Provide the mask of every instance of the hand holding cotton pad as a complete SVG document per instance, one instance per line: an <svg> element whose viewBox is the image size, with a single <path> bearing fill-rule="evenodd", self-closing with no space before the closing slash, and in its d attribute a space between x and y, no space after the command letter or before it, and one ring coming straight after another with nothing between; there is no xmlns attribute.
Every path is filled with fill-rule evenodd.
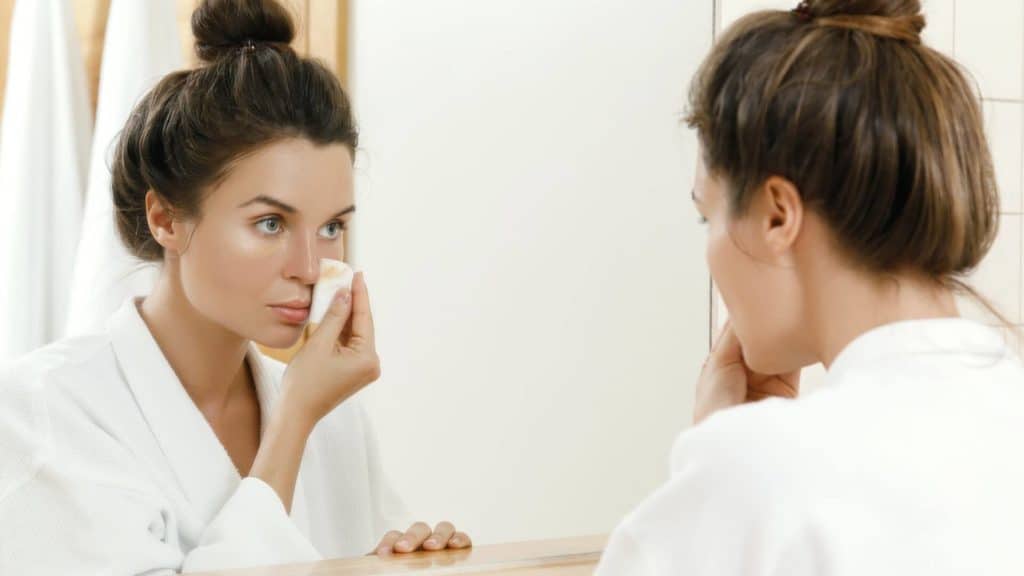
<svg viewBox="0 0 1024 576"><path fill-rule="evenodd" d="M354 278L354 270L342 261L325 258L321 258L320 263L320 269L319 278L314 287L309 319L310 323L317 324L321 323L337 292L341 289L351 290L351 286Z"/></svg>

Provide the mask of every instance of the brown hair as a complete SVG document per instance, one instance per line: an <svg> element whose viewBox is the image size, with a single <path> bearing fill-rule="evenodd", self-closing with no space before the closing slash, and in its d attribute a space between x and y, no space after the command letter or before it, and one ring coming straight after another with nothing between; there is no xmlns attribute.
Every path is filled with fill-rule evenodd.
<svg viewBox="0 0 1024 576"><path fill-rule="evenodd" d="M354 153L359 138L347 97L335 76L318 61L298 56L289 45L296 33L290 14L275 0L204 0L191 16L197 54L203 63L198 69L177 71L164 77L134 108L118 140L112 167L112 190L119 234L130 251L143 260L162 260L163 248L152 238L146 218L145 194L152 189L177 217L199 217L203 192L225 175L231 163L269 143L286 138L305 138L319 145L341 143Z"/></svg>
<svg viewBox="0 0 1024 576"><path fill-rule="evenodd" d="M947 284L964 287L958 277L974 268L988 251L997 233L999 202L979 104L972 85L954 61L920 42L920 33L925 25L918 0L809 0L793 11L764 11L747 15L727 30L702 65L692 84L687 122L697 129L709 171L727 181L731 214L742 215L754 191L771 174L785 177L797 186L806 205L827 222L839 246L856 263L878 273L913 271Z"/></svg>

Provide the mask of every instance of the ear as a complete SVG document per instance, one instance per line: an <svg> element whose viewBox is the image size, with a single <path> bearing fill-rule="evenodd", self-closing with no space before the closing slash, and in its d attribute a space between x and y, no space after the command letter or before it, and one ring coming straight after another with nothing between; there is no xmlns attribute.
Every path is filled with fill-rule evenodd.
<svg viewBox="0 0 1024 576"><path fill-rule="evenodd" d="M146 215L149 228L152 236L164 249L166 255L178 255L184 251L187 245L187 227L181 222L175 219L173 212L164 202L154 190L149 190L145 197Z"/></svg>
<svg viewBox="0 0 1024 576"><path fill-rule="evenodd" d="M791 181L779 176L769 176L762 185L757 203L759 215L761 239L766 249L767 253L783 261L788 261L791 252L802 230L804 215L804 206L799 190Z"/></svg>

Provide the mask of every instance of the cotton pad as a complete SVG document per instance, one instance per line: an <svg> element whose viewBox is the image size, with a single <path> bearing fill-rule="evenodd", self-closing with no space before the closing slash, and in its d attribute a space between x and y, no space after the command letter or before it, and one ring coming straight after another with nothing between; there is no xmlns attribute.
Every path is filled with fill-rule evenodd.
<svg viewBox="0 0 1024 576"><path fill-rule="evenodd" d="M321 258L319 278L314 287L309 319L310 323L317 324L321 323L337 292L343 288L350 291L354 276L354 272L352 268L342 261L325 258Z"/></svg>

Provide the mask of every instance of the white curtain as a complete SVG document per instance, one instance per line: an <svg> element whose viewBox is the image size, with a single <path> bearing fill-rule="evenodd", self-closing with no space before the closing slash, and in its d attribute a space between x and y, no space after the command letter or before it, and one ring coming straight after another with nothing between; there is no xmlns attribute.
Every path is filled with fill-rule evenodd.
<svg viewBox="0 0 1024 576"><path fill-rule="evenodd" d="M8 72L0 138L0 198L6 215L0 228L0 359L15 357L58 338L64 326L82 210L82 197L86 182L92 121L84 70L69 0L20 0L15 3L11 28Z"/></svg>
<svg viewBox="0 0 1024 576"><path fill-rule="evenodd" d="M101 67L96 121L85 213L72 284L64 289L70 290L70 309L66 332L70 336L101 330L106 319L127 297L148 293L158 273L158 266L145 264L129 254L117 234L112 202L110 165L117 138L135 104L162 76L183 66L180 39L177 32L174 0L111 0Z"/></svg>

